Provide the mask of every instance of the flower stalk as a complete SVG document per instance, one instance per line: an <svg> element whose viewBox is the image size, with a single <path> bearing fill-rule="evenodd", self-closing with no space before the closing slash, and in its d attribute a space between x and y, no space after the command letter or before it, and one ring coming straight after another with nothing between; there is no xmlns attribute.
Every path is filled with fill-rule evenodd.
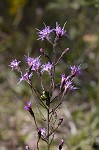
<svg viewBox="0 0 99 150"><path fill-rule="evenodd" d="M51 29L51 27L50 26L46 26L44 22L44 29L41 30L37 29L38 33L37 33L39 38L37 39L42 41L47 40L52 46L53 52L52 50L53 55L53 59L49 57L49 56L42 47L41 49L40 47L40 56L36 57L37 58L26 56L25 57L25 61L28 67L27 66L25 74L19 66L21 62L16 59L12 60L12 61L9 66L10 66L12 70L18 71L20 74L19 84L24 81L28 84L31 90L33 102L37 99L36 106L40 113L42 122L45 123L45 127L41 128L39 123L38 122L34 107L33 109L31 101L27 101L25 107L24 105L24 109L28 111L31 115L33 118L34 123L38 134L37 146L37 150L41 150L40 144L39 143L41 140L46 143L47 147L47 150L51 150L51 147L56 133L59 128L62 124L64 118L60 117L58 117L57 112L61 105L62 105L65 95L70 91L70 92L77 89L74 85L73 83L73 79L77 76L81 74L81 65L77 66L73 65L74 66L70 66L70 74L66 76L63 72L61 76L60 74L60 78L59 83L56 83L56 67L62 58L69 50L69 48L66 48L61 54L57 60L56 61L57 56L57 52L56 45L58 45L59 40L63 37L67 37L67 33L65 29L66 22L62 28L58 23L56 23L56 27ZM38 90L38 88L34 87L34 85L32 82L34 78L34 73L36 73L40 80L40 84L38 81L39 89L42 90ZM45 73L46 72L49 78L49 89L46 88L44 78L43 76ZM58 150L62 150L64 142L63 138L57 146ZM42 57L46 57L48 62L42 63ZM58 94L54 96L54 93L57 88L58 90ZM26 146L26 150L30 150L29 146ZM55 34L54 40L50 37ZM46 114L42 112L43 108L46 113ZM37 106L39 105L40 107Z"/></svg>

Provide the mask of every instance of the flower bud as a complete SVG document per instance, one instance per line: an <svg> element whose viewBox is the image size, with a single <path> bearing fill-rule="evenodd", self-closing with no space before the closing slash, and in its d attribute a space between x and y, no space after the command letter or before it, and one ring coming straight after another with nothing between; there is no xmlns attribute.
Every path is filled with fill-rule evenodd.
<svg viewBox="0 0 99 150"><path fill-rule="evenodd" d="M26 150L30 150L28 144L26 147Z"/></svg>
<svg viewBox="0 0 99 150"><path fill-rule="evenodd" d="M63 144L64 144L64 140L62 139L59 145L59 150L62 150Z"/></svg>

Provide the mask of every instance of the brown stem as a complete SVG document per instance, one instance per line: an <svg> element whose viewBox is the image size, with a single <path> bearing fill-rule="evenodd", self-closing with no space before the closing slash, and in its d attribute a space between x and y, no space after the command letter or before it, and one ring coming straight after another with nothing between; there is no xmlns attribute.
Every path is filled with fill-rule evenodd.
<svg viewBox="0 0 99 150"><path fill-rule="evenodd" d="M50 150L50 148L49 143L50 145L49 138L49 131L50 125L49 127L50 122L49 109L48 107L47 114L47 127L48 125L47 133L48 141L47 145L47 149Z"/></svg>
<svg viewBox="0 0 99 150"><path fill-rule="evenodd" d="M38 138L37 145L37 150L39 150L39 144L40 138Z"/></svg>

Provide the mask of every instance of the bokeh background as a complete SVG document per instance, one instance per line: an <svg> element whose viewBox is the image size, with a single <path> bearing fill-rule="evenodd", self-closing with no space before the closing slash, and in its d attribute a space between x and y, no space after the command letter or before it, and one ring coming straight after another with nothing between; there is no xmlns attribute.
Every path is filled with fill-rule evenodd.
<svg viewBox="0 0 99 150"><path fill-rule="evenodd" d="M35 144L37 136L34 124L32 119L28 112L23 109L25 101L28 99L32 100L31 93L27 85L28 84L23 83L19 85L17 83L19 80L19 74L12 71L9 66L11 60L14 59L22 60L22 68L25 69L24 60L24 56L29 54L34 57L40 55L39 49L42 47L48 51L49 55L51 55L52 48L50 44L46 41L37 41L37 34L36 28L41 29L44 27L43 22L50 26L55 27L57 20L62 27L66 21L67 23L65 29L67 30L68 38L63 39L57 46L57 54L59 55L61 51L68 47L70 48L70 52L62 58L57 69L57 80L59 79L61 73L68 73L68 67L72 64L78 65L82 63L82 75L78 78L75 79L75 85L80 88L74 92L67 95L66 100L64 100L64 104L59 112L60 116L64 117L64 121L61 127L56 134L55 141L52 149L58 149L58 144L61 138L65 139L63 150L99 150L99 0L0 0L0 150L24 150L27 143L31 148L31 149L35 150ZM41 126L44 126L40 118L40 116L33 101L32 102L33 108L37 115L38 121ZM38 81L35 77L34 84L38 87ZM41 149L46 149L42 143ZM47 84L47 77L45 81Z"/></svg>

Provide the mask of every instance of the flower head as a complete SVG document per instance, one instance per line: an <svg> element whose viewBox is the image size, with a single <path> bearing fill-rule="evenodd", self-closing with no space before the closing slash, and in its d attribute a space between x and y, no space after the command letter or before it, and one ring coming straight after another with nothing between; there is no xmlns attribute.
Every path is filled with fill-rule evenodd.
<svg viewBox="0 0 99 150"><path fill-rule="evenodd" d="M43 136L41 137L46 138L46 132L45 128L39 128L38 131L39 136Z"/></svg>
<svg viewBox="0 0 99 150"><path fill-rule="evenodd" d="M63 146L64 142L63 138L60 142L59 146L59 150L61 150Z"/></svg>
<svg viewBox="0 0 99 150"><path fill-rule="evenodd" d="M33 64L34 60L34 59L35 58L25 56L26 62L30 68Z"/></svg>
<svg viewBox="0 0 99 150"><path fill-rule="evenodd" d="M43 54L44 54L44 49L42 48L40 48L40 53Z"/></svg>
<svg viewBox="0 0 99 150"><path fill-rule="evenodd" d="M67 81L70 79L70 76L65 77L65 74L62 74L61 77L61 82L60 89L62 89L62 88L66 82Z"/></svg>
<svg viewBox="0 0 99 150"><path fill-rule="evenodd" d="M78 89L75 87L74 86L72 83L73 82L69 80L65 82L64 87L64 93L66 93L68 89L69 90L71 91L72 90Z"/></svg>
<svg viewBox="0 0 99 150"><path fill-rule="evenodd" d="M50 26L46 26L44 23L45 27L45 28L41 30L37 29L39 32L38 33L39 39L37 40L42 40L43 41L45 39L49 40L49 36L50 34L53 30L54 29L50 29Z"/></svg>
<svg viewBox="0 0 99 150"><path fill-rule="evenodd" d="M30 73L30 75L27 71L24 75L21 71L21 77L19 81L20 84L21 81L25 81L29 84L30 84L30 80L33 74L34 73Z"/></svg>
<svg viewBox="0 0 99 150"><path fill-rule="evenodd" d="M26 57L26 61L29 67L31 67L31 70L35 71L39 71L38 70L41 64L40 60L40 56L36 58L28 57Z"/></svg>
<svg viewBox="0 0 99 150"><path fill-rule="evenodd" d="M33 62L32 69L30 70L38 71L40 66L41 66L41 63L40 56L36 58L35 58Z"/></svg>
<svg viewBox="0 0 99 150"><path fill-rule="evenodd" d="M31 109L31 101L27 101L25 107L24 105L24 109L30 111Z"/></svg>
<svg viewBox="0 0 99 150"><path fill-rule="evenodd" d="M26 145L25 149L28 150L30 150L28 145Z"/></svg>
<svg viewBox="0 0 99 150"><path fill-rule="evenodd" d="M64 30L65 24L64 25L62 29L58 23L57 21L56 23L56 28L54 30L56 33L57 37L60 37L68 35L66 34L66 30Z"/></svg>
<svg viewBox="0 0 99 150"><path fill-rule="evenodd" d="M11 70L15 70L19 71L20 70L19 63L22 61L18 61L15 59L14 61L13 59L9 66L13 69Z"/></svg>
<svg viewBox="0 0 99 150"><path fill-rule="evenodd" d="M50 74L49 75L51 74L52 64L49 62L44 64L40 67L42 68L41 73L43 74L44 71L46 71Z"/></svg>
<svg viewBox="0 0 99 150"><path fill-rule="evenodd" d="M76 65L70 67L72 76L75 76L81 74L81 66L80 65L78 66L74 66Z"/></svg>

